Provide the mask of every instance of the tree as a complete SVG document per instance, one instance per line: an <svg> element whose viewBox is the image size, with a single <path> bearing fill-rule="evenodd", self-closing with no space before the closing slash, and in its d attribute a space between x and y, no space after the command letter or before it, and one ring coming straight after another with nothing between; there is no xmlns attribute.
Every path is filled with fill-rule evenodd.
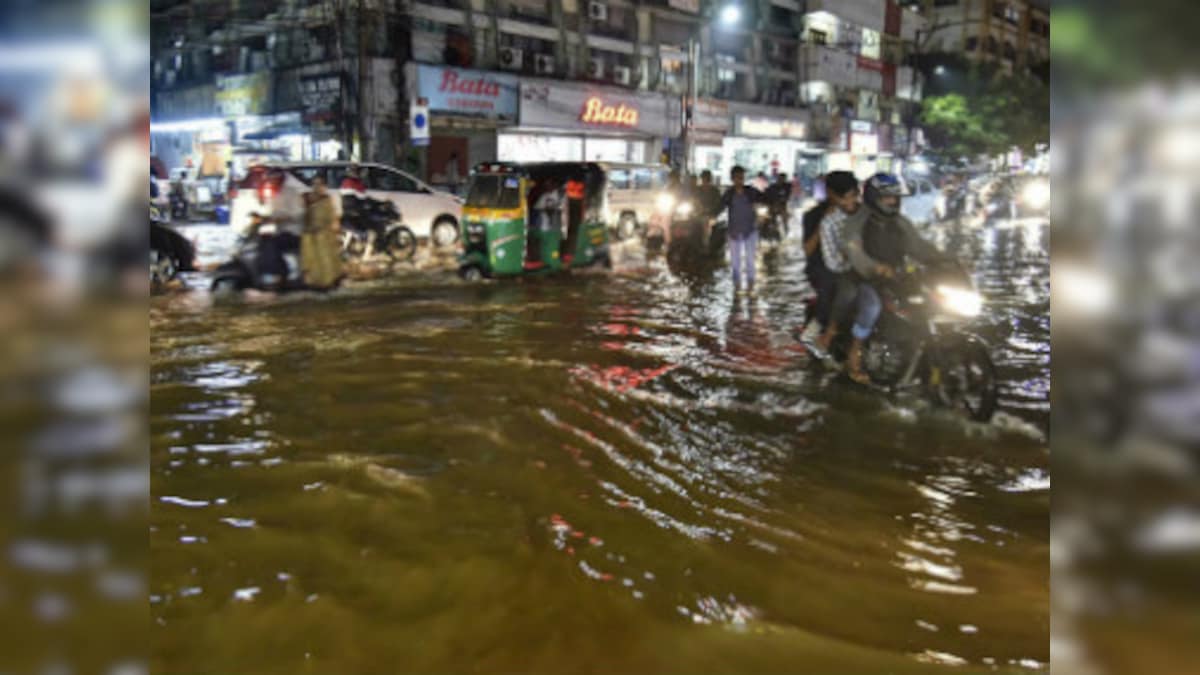
<svg viewBox="0 0 1200 675"><path fill-rule="evenodd" d="M976 156L982 154L993 155L1005 153L1015 146L1030 154L1037 144L1049 141L1049 88L1034 77L997 75L986 79L971 76L953 92L926 98L922 105L921 120L935 154L951 159Z"/></svg>

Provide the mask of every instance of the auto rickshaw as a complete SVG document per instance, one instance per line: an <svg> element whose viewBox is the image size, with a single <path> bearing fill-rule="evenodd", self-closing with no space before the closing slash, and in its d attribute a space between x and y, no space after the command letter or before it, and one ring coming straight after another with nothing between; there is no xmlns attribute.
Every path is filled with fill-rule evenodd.
<svg viewBox="0 0 1200 675"><path fill-rule="evenodd" d="M480 164L473 170L461 221L463 250L460 260L460 275L465 279L551 273L563 270L591 266L611 267L611 261L604 205L606 176L601 166L593 163L569 162L521 163L496 162Z"/></svg>

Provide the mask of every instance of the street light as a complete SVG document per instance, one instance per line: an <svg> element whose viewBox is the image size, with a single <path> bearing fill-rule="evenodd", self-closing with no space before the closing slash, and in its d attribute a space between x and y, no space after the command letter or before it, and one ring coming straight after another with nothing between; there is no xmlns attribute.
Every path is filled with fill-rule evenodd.
<svg viewBox="0 0 1200 675"><path fill-rule="evenodd" d="M702 25L698 25L693 31L686 44L689 71L688 76L688 93L686 101L687 114L686 118L687 124L684 129L684 159L683 163L685 170L694 171L692 152L693 136L690 126L694 125L695 108L698 100L699 88L698 78L699 74L700 44L699 35ZM717 14L718 25L722 27L732 27L739 23L741 18L741 9L735 2L731 2L722 7Z"/></svg>
<svg viewBox="0 0 1200 675"><path fill-rule="evenodd" d="M939 76L944 75L946 71L946 67L942 65L938 65L935 69L935 74Z"/></svg>

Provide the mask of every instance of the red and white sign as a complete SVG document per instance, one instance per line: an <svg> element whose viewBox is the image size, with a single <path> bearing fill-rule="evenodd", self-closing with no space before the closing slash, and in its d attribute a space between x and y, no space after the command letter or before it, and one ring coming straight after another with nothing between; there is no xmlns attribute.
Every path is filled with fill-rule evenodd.
<svg viewBox="0 0 1200 675"><path fill-rule="evenodd" d="M518 82L514 75L419 64L417 77L419 96L428 99L430 111L503 119L516 119Z"/></svg>
<svg viewBox="0 0 1200 675"><path fill-rule="evenodd" d="M682 124L678 98L670 100L658 92L637 92L594 85L524 77L520 84L520 126L531 128L556 129L577 132L580 128L609 129L650 137L674 137L680 134Z"/></svg>

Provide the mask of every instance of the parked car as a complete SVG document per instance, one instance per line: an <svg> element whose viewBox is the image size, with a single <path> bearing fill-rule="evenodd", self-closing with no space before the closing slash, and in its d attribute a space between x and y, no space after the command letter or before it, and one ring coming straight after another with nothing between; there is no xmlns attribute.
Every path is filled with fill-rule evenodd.
<svg viewBox="0 0 1200 675"><path fill-rule="evenodd" d="M668 181L671 168L658 164L646 164L601 162L601 166L608 176L607 211L606 220L609 227L615 229L617 240L624 240L646 231L659 212L659 198Z"/></svg>
<svg viewBox="0 0 1200 675"><path fill-rule="evenodd" d="M367 197L389 201L395 205L403 221L418 237L427 239L437 247L450 246L458 240L463 200L457 196L437 190L407 173L385 165L342 161L274 163L253 166L231 192L230 226L241 235L250 227L250 213L257 212L269 215L271 199L279 194L266 178L274 174L286 173L308 186L316 176L323 177L331 192L336 192L350 167L357 166L367 187Z"/></svg>
<svg viewBox="0 0 1200 675"><path fill-rule="evenodd" d="M906 186L905 195L901 204L901 213L915 224L929 224L937 221L938 198L941 193L931 182L923 178L916 178L904 181Z"/></svg>

